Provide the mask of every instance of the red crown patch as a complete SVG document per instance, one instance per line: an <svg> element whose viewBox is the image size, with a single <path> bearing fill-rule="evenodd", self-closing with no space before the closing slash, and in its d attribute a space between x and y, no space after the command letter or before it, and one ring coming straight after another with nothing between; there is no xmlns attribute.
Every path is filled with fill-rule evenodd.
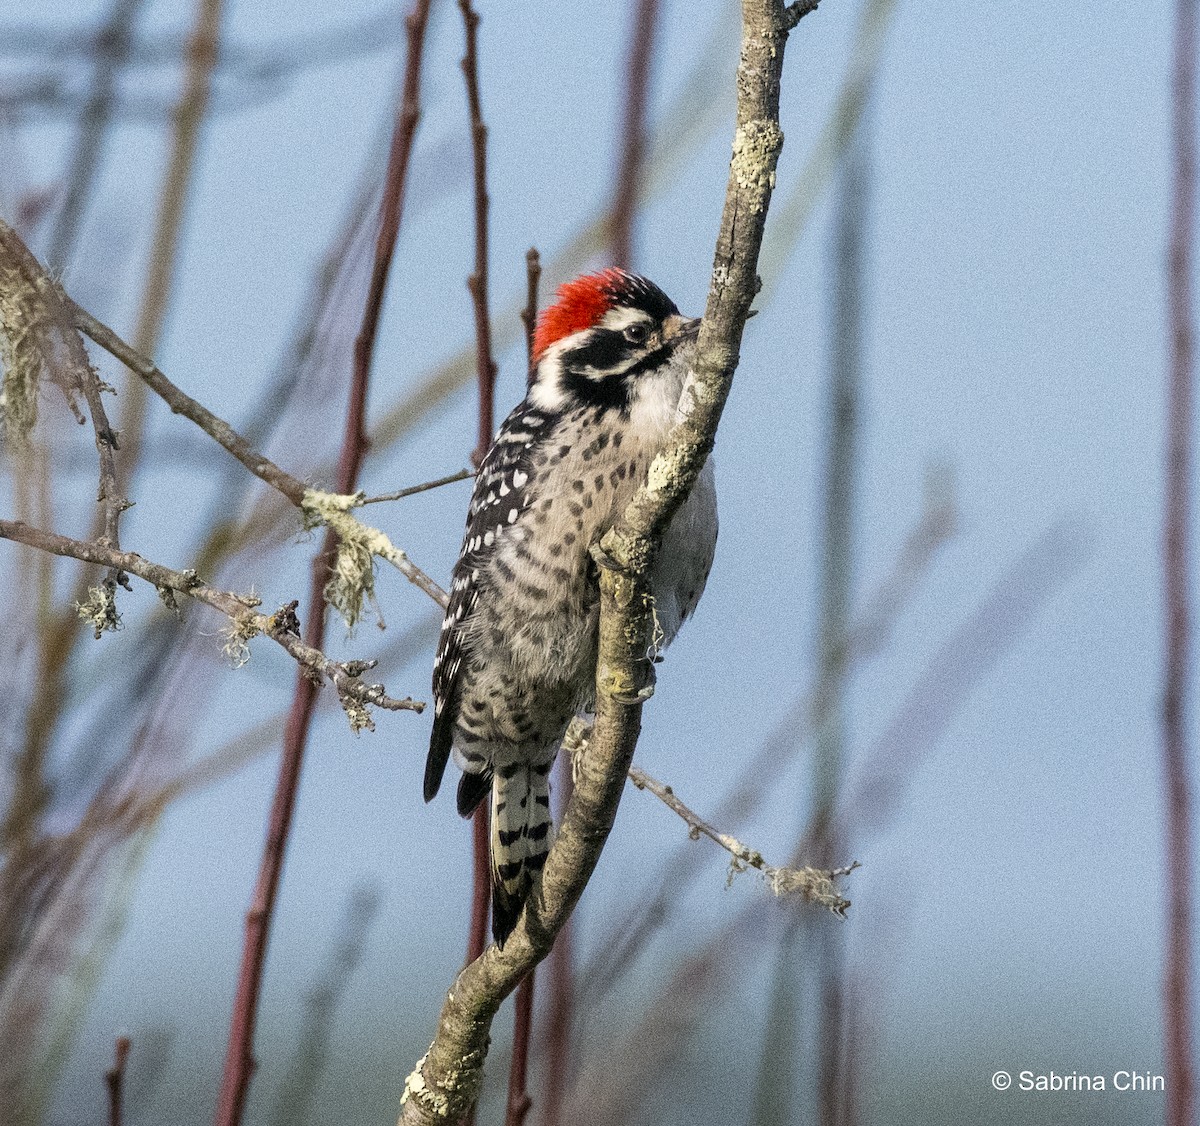
<svg viewBox="0 0 1200 1126"><path fill-rule="evenodd" d="M551 345L575 333L596 325L614 305L616 293L629 283L629 274L617 268L608 268L593 274L585 275L563 285L558 289L556 303L544 310L539 318L534 340L533 361L535 365Z"/></svg>

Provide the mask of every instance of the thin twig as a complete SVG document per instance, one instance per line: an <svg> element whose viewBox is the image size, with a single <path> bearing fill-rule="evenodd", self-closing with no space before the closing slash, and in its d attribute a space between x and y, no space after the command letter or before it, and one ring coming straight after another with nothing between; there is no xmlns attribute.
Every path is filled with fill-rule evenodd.
<svg viewBox="0 0 1200 1126"><path fill-rule="evenodd" d="M473 274L466 280L473 302L475 329L476 376L478 389L476 443L471 459L475 466L481 465L491 445L495 428L494 392L497 370L493 357L488 292L488 200L486 168L487 129L483 119L479 86L477 39L480 19L470 0L458 0L464 24L465 50L461 65L465 80L472 143L475 261ZM491 883L490 843L490 802L480 802L472 817L472 891L467 944L467 963L473 961L482 953L487 941ZM463 1119L463 1126L474 1126L475 1110L473 1105ZM514 1068L520 1048L514 1043Z"/></svg>
<svg viewBox="0 0 1200 1126"><path fill-rule="evenodd" d="M542 271L539 253L536 248L532 247L526 252L526 303L519 315L524 327L528 375L527 380L531 383L534 375L533 356L533 349L538 313L538 289Z"/></svg>
<svg viewBox="0 0 1200 1126"><path fill-rule="evenodd" d="M660 4L658 0L638 0L631 31L622 134L621 158L615 181L616 189L609 220L613 264L627 269L632 261L633 228L638 206L646 144L646 121L651 62L653 58Z"/></svg>
<svg viewBox="0 0 1200 1126"><path fill-rule="evenodd" d="M1191 457L1194 365L1192 263L1195 228L1196 0L1177 0L1174 49L1173 98L1173 184L1167 285L1171 335L1163 546L1164 563L1163 588L1166 624L1164 681L1162 703L1162 753L1165 794L1168 909L1163 998L1164 1047L1167 1075L1167 1123L1171 1126L1192 1126L1195 1114L1192 1057L1192 900L1193 862L1191 788L1187 734L1186 696L1190 669L1190 608L1188 603Z"/></svg>
<svg viewBox="0 0 1200 1126"><path fill-rule="evenodd" d="M252 902L246 917L244 943L216 1118L217 1126L237 1126L242 1121L249 1084L254 1069L253 1044L267 944L300 778L301 766L315 704L313 685L307 678L299 676L286 728L280 768L270 815L268 832ZM408 166L420 112L419 99L421 65L430 0L416 0L406 23L408 48L401 99L391 143L374 260L360 330L354 346L354 367L337 479L338 491L345 496L353 491L367 444L364 421L370 370L388 274L401 221ZM307 629L309 644L319 649L324 633L326 592L333 574L335 531L331 525L313 562Z"/></svg>
<svg viewBox="0 0 1200 1126"><path fill-rule="evenodd" d="M527 1076L535 984L535 971L531 969L517 988L514 1009L514 1036L505 1114L504 1126L522 1126L533 1103L527 1091Z"/></svg>
<svg viewBox="0 0 1200 1126"><path fill-rule="evenodd" d="M777 895L799 894L807 901L827 909L843 918L851 904L836 891L833 879L847 875L859 866L858 861L836 869L820 870L809 867L775 867L767 863L761 854L731 835L718 830L684 803L670 786L659 781L637 766L631 766L628 771L631 782L639 789L650 792L689 825L689 836L696 841L702 834L731 854L731 874L751 867L764 875L772 891Z"/></svg>
<svg viewBox="0 0 1200 1126"><path fill-rule="evenodd" d="M122 1126L122 1109L123 1083L128 1056L131 1048L131 1039L123 1036L116 1038L114 1066L105 1073L104 1078L108 1094L109 1126Z"/></svg>
<svg viewBox="0 0 1200 1126"><path fill-rule="evenodd" d="M848 666L857 667L880 651L896 619L937 553L951 537L956 519L953 503L943 485L935 479L929 488L922 517L909 534L889 573L867 598L846 640ZM656 890L613 920L606 940L599 942L599 950L582 974L583 1010L597 1003L597 994L630 969L649 937L664 922L684 887L702 870L702 853L684 846L662 865ZM745 763L738 782L727 790L712 817L716 822L734 826L744 823L762 804L768 784L806 744L823 717L827 700L817 684L800 694L764 742Z"/></svg>
<svg viewBox="0 0 1200 1126"><path fill-rule="evenodd" d="M355 727L372 727L366 707L377 706L389 710L423 711L425 704L408 698L399 701L388 696L382 685L361 683L360 677L375 666L375 661L336 662L320 651L319 647L300 640L294 602L269 616L257 612L258 599L208 587L194 571L179 571L145 559L136 553L112 549L99 543L81 541L31 527L21 522L0 520L0 538L60 556L108 567L136 577L156 587L168 605L173 605L175 594L183 594L224 614L233 623L224 648L235 664L245 660L247 643L258 634L272 639L300 664L305 681L316 686L324 678L333 684Z"/></svg>
<svg viewBox="0 0 1200 1126"><path fill-rule="evenodd" d="M820 0L794 0L794 2L788 5L785 11L785 25L790 29L795 27L803 17L815 11L818 7Z"/></svg>
<svg viewBox="0 0 1200 1126"><path fill-rule="evenodd" d="M363 505L394 501L474 477L474 470L464 468L452 474L417 485L408 487L394 492L375 496L362 499L359 503Z"/></svg>
<svg viewBox="0 0 1200 1126"><path fill-rule="evenodd" d="M124 363L167 403L173 412L183 415L212 437L253 474L275 489L303 512L309 521L325 524L343 540L350 538L362 543L373 555L389 563L443 607L448 599L445 592L381 532L356 520L349 510L365 502L359 494L325 493L312 489L259 452L227 423L172 383L158 367L85 310L67 298L76 326L92 340Z"/></svg>
<svg viewBox="0 0 1200 1126"><path fill-rule="evenodd" d="M477 443L472 460L479 466L492 443L494 431L494 392L497 370L493 357L488 299L488 244L487 141L488 131L483 119L478 74L477 34L480 18L473 8L471 0L458 0L464 23L466 47L461 65L465 78L472 141L475 251L474 272L466 282L473 300L476 335L476 358L479 395L479 425Z"/></svg>

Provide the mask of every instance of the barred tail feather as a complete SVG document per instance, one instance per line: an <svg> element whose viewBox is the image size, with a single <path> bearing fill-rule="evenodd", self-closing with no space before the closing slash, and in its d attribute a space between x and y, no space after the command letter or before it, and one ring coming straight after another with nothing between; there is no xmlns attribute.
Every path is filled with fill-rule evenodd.
<svg viewBox="0 0 1200 1126"><path fill-rule="evenodd" d="M552 761L542 764L512 763L496 769L492 787L491 828L491 857L493 881L492 913L493 935L497 944L502 946L514 928L521 911L542 870L553 839L549 778Z"/></svg>

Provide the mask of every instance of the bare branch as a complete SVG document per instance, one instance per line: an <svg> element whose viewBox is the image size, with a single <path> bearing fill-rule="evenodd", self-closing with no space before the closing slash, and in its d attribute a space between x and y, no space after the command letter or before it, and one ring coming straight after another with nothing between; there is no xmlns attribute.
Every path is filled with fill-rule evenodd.
<svg viewBox="0 0 1200 1126"><path fill-rule="evenodd" d="M417 485L408 487L392 493L382 494L376 496L363 498L359 503L363 505L399 500L413 495L472 478L475 473L470 469L464 468L452 474Z"/></svg>
<svg viewBox="0 0 1200 1126"><path fill-rule="evenodd" d="M651 62L654 56L660 6L659 0L637 0L629 41L624 113L621 134L621 158L615 181L615 193L609 216L609 233L613 265L628 269L632 264L634 226L641 192L647 128L646 124Z"/></svg>
<svg viewBox="0 0 1200 1126"><path fill-rule="evenodd" d="M479 425L476 449L472 459L476 465L480 464L492 442L494 430L494 393L497 371L493 356L488 300L488 200L486 170L488 130L483 120L478 75L477 35L480 17L474 10L471 0L458 0L464 23L466 46L461 65L465 78L472 141L475 249L474 271L466 283L473 300L476 335L476 360L479 395Z"/></svg>
<svg viewBox="0 0 1200 1126"><path fill-rule="evenodd" d="M612 825L640 728L640 711L647 694L651 619L646 577L655 555L657 537L688 494L710 451L737 359L741 334L756 288L756 264L782 139L779 123L779 91L787 29L781 0L743 0L743 34L737 82L738 104L732 160L707 309L700 331L696 361L685 386L680 415L664 451L653 462L648 480L603 542L596 722L589 750L579 765L576 788L541 879L502 952L493 945L459 974L445 1001L434 1042L406 1081L400 1121L405 1126L450 1122L462 1117L476 1101L492 1018L502 1000L548 951L591 875Z"/></svg>
<svg viewBox="0 0 1200 1126"><path fill-rule="evenodd" d="M122 1036L116 1039L114 1065L104 1075L109 1101L109 1126L122 1126L122 1104L123 1084L126 1065L132 1042L128 1037Z"/></svg>
<svg viewBox="0 0 1200 1126"><path fill-rule="evenodd" d="M854 871L860 864L856 861L839 869L819 870L808 867L775 867L767 864L762 855L731 835L718 830L687 806L675 793L672 787L659 781L637 766L631 766L628 773L633 785L657 797L689 825L689 834L694 841L703 835L724 848L731 856L730 876L749 867L761 872L776 896L799 894L807 901L829 910L840 917L844 917L851 904L836 891L833 881Z"/></svg>
<svg viewBox="0 0 1200 1126"><path fill-rule="evenodd" d="M795 27L803 17L816 10L821 0L795 0L785 8L784 19L785 25L789 30Z"/></svg>
<svg viewBox="0 0 1200 1126"><path fill-rule="evenodd" d="M218 590L205 584L194 571L179 571L145 559L140 555L47 532L16 521L0 520L0 539L5 539L56 555L109 567L139 578L155 586L169 606L174 606L174 594L183 594L224 614L232 622L224 650L236 664L244 662L249 640L260 635L269 637L319 680L327 679L333 684L355 730L374 728L367 707L376 706L389 710L423 711L424 704L408 698L399 701L387 695L383 685L362 683L361 676L375 666L373 661L336 662L300 639L294 601L270 616L256 612L258 599Z"/></svg>
<svg viewBox="0 0 1200 1126"><path fill-rule="evenodd" d="M300 779L303 758L316 700L311 684L302 677L297 680L284 737L283 751L252 901L245 918L243 947L216 1116L217 1126L238 1126L242 1119L254 1066L253 1047L267 946ZM370 372L386 286L401 221L410 158L420 113L420 75L431 0L416 0L405 22L408 41L404 78L392 136L380 210L379 228L359 333L355 338L349 400L337 473L337 490L344 496L353 492L368 444L364 424ZM323 548L313 560L307 639L315 648L323 641L327 601L336 604L351 624L364 595L373 587L372 536L345 511L338 521L329 520ZM392 547L393 563L407 565L409 577L424 576ZM433 595L441 589L426 578L428 592Z"/></svg>
<svg viewBox="0 0 1200 1126"><path fill-rule="evenodd" d="M1188 741L1187 693L1189 684L1191 616L1188 591L1191 505L1194 356L1193 250L1195 241L1195 150L1197 13L1194 2L1179 0L1176 5L1173 88L1173 174L1168 279L1171 349L1168 383L1166 475L1163 520L1163 598L1166 622L1161 724L1169 898L1163 996L1164 1048L1168 1076L1167 1117L1168 1126L1191 1126L1195 1119L1195 1078L1193 1068L1193 890L1194 882L1192 793Z"/></svg>
<svg viewBox="0 0 1200 1126"><path fill-rule="evenodd" d="M526 303L519 315L524 327L527 363L530 381L533 373L533 349L538 311L538 290L542 270L539 253L536 248L532 247L526 252L526 274L527 278L526 295Z"/></svg>

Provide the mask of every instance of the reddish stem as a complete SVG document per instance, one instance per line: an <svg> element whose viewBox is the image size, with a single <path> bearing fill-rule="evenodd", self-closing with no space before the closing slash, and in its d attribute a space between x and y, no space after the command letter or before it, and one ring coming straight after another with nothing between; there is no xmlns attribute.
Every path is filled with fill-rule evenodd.
<svg viewBox="0 0 1200 1126"><path fill-rule="evenodd" d="M549 960L549 991L543 1047L546 1062L543 1086L542 1126L558 1126L561 1120L570 1068L575 997L573 919L568 919L556 938ZM569 803L573 787L571 762L565 756L560 759L558 770L558 808L560 821Z"/></svg>
<svg viewBox="0 0 1200 1126"><path fill-rule="evenodd" d="M473 460L477 467L481 463L492 442L494 431L494 391L497 369L493 359L488 304L488 208L486 151L487 147L487 128L483 120L478 75L477 33L480 17L473 9L471 0L458 0L464 23L466 48L461 64L465 79L471 127L473 162L475 253L475 272L468 278L467 285L473 299L476 333L477 375L479 391L478 438Z"/></svg>
<svg viewBox="0 0 1200 1126"><path fill-rule="evenodd" d="M122 1126L122 1108L123 1084L127 1060L131 1047L131 1040L127 1037L118 1037L115 1042L115 1055L113 1067L105 1073L105 1083L108 1091L109 1113L109 1126Z"/></svg>
<svg viewBox="0 0 1200 1126"><path fill-rule="evenodd" d="M1190 507L1193 342L1191 261L1194 225L1196 0L1177 0L1173 86L1174 170L1168 272L1171 348L1168 402L1168 434L1164 528L1164 596L1166 616L1165 660L1162 720L1168 878L1168 911L1164 998L1164 1047L1167 1075L1167 1126L1191 1126L1194 1120L1194 1095L1191 1059L1191 976L1192 882L1191 803L1186 740L1185 695L1189 669L1188 542Z"/></svg>
<svg viewBox="0 0 1200 1126"><path fill-rule="evenodd" d="M526 304L520 315L524 328L527 351L528 384L532 385L534 373L533 360L533 348L536 329L538 309L538 288L542 270L539 253L536 248L531 247L526 254L527 288L527 299Z"/></svg>
<svg viewBox="0 0 1200 1126"><path fill-rule="evenodd" d="M244 943L216 1118L217 1126L238 1126L242 1119L250 1080L254 1069L253 1044L268 939L317 690L317 684L301 670L298 676L284 735L283 752L256 886L245 924ZM401 104L394 129L384 190L373 268L360 329L354 348L354 364L349 404L337 472L337 492L353 492L368 443L363 424L371 363L387 278L401 218L408 163L418 119L420 69L430 0L417 0L406 21L408 49ZM330 576L336 543L330 531L313 563L305 633L306 643L321 649L324 637L325 588Z"/></svg>
<svg viewBox="0 0 1200 1126"><path fill-rule="evenodd" d="M486 162L487 128L483 120L478 77L477 33L480 17L473 9L471 0L458 0L464 24L465 50L461 65L465 81L472 142L475 255L474 272L467 278L467 287L472 297L476 335L478 402L477 442L471 460L478 469L492 444L495 425L494 392L497 370L493 357L488 302L488 273L489 269L487 167ZM466 961L471 963L482 954L487 942L491 884L488 804L485 800L475 811L472 824L473 888ZM474 1108L463 1120L463 1126L473 1126L476 1112Z"/></svg>
<svg viewBox="0 0 1200 1126"><path fill-rule="evenodd" d="M633 228L639 199L646 142L646 117L651 65L658 22L659 0L638 0L631 36L628 64L622 150L610 220L610 239L614 264L626 269L633 260Z"/></svg>
<svg viewBox="0 0 1200 1126"><path fill-rule="evenodd" d="M532 1103L527 1091L527 1073L534 993L535 972L531 969L518 986L515 1001L514 1039L505 1117L505 1126L522 1126Z"/></svg>
<svg viewBox="0 0 1200 1126"><path fill-rule="evenodd" d="M491 881L490 874L489 833L489 819L488 804L486 800L477 808L472 820L472 845L474 878L471 916L466 959L468 964L480 956L485 948L489 915Z"/></svg>

